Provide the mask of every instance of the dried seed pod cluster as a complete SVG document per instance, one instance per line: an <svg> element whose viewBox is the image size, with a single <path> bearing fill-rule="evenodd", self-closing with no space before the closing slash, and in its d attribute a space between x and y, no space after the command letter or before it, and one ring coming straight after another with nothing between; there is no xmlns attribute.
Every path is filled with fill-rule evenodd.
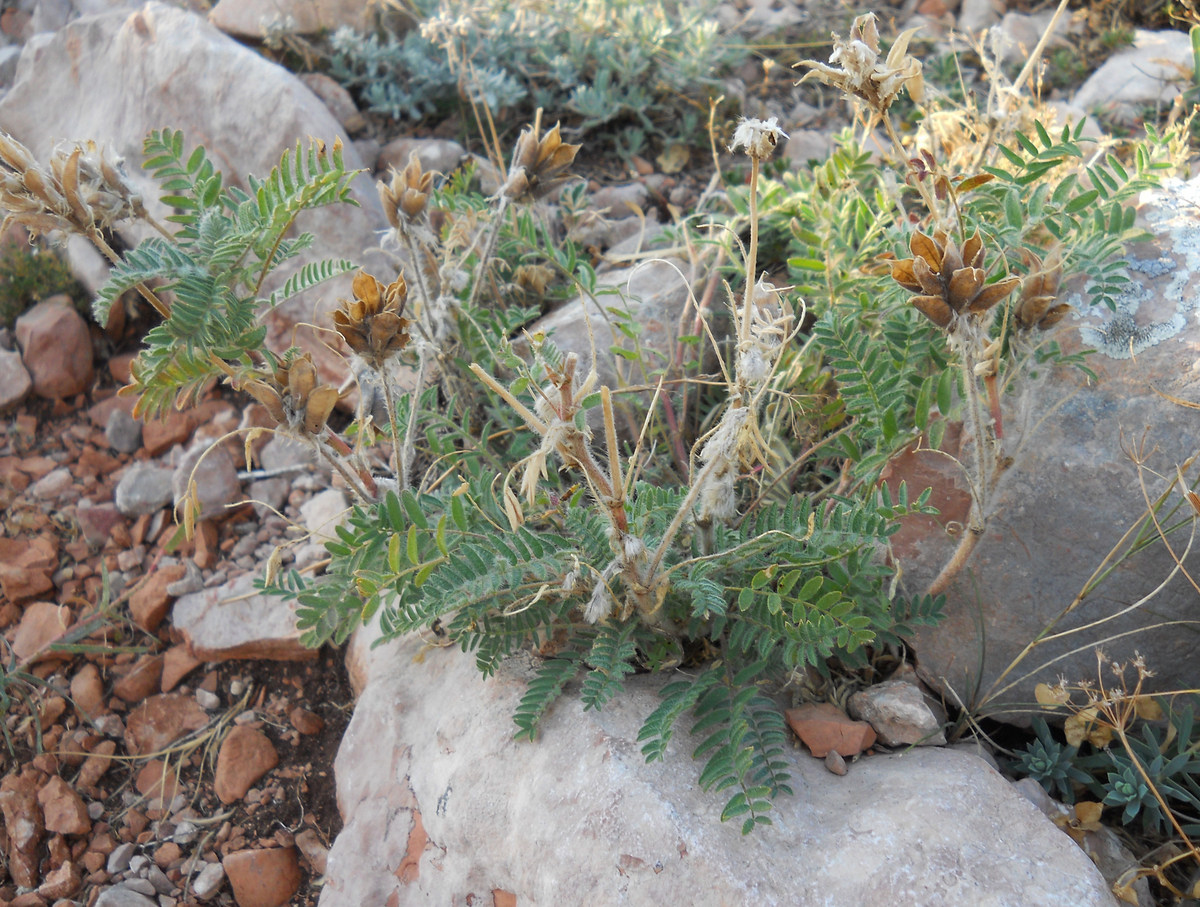
<svg viewBox="0 0 1200 907"><path fill-rule="evenodd" d="M5 223L16 221L38 236L59 231L91 235L98 229L108 229L117 221L145 214L141 198L120 172L120 159L111 159L92 141L63 146L55 150L48 169L41 167L25 147L7 134L0 133L0 206L6 213Z"/></svg>
<svg viewBox="0 0 1200 907"><path fill-rule="evenodd" d="M911 293L916 294L912 300L913 305L940 328L953 333L969 316L981 316L1010 294L1021 281L1016 277L1009 277L991 284L986 284L986 272L982 267L985 257L985 249L978 230L964 243L961 252L954 240L939 231L931 237L919 231L913 234L910 244L913 258L895 262L892 267L892 278Z"/></svg>
<svg viewBox="0 0 1200 907"><path fill-rule="evenodd" d="M405 168L401 171L393 171L390 183L379 182L377 186L386 217L393 228L402 229L402 219L415 220L426 210L436 171L424 171L416 151L413 151Z"/></svg>
<svg viewBox="0 0 1200 907"><path fill-rule="evenodd" d="M319 384L316 369L310 354L302 353L271 373L257 372L255 376L242 382L242 388L266 408L275 421L305 435L320 436L339 397L337 389L328 385Z"/></svg>
<svg viewBox="0 0 1200 907"><path fill-rule="evenodd" d="M1056 303L1062 276L1062 261L1056 250L1046 260L1025 249L1022 254L1029 272L1022 282L1020 294L1014 312L1014 317L1019 328L1027 331L1034 330L1045 331L1057 324L1072 307L1066 303Z"/></svg>
<svg viewBox="0 0 1200 907"><path fill-rule="evenodd" d="M874 13L868 13L855 18L848 40L833 34L834 49L829 59L831 66L817 61L802 61L795 65L809 67L810 71L801 81L814 77L851 95L863 99L874 109L880 112L886 111L905 87L913 99L919 103L923 100L924 86L921 62L907 53L908 44L917 29L910 29L898 35L885 60L880 61L879 33Z"/></svg>
<svg viewBox="0 0 1200 907"><path fill-rule="evenodd" d="M408 287L402 275L398 275L395 281L385 286L378 279L364 272L358 272L352 283L353 299L341 301L343 306L333 312L332 317L335 328L351 349L376 370L381 370L385 362L403 350L409 344L410 336L407 330L411 322L402 316L407 299Z"/></svg>
<svg viewBox="0 0 1200 907"><path fill-rule="evenodd" d="M561 138L559 124L555 125L545 136L539 138L540 124L536 119L533 125L523 130L518 140L506 182L500 192L514 201L525 202L543 198L558 187L574 177L568 171L582 145L564 143Z"/></svg>

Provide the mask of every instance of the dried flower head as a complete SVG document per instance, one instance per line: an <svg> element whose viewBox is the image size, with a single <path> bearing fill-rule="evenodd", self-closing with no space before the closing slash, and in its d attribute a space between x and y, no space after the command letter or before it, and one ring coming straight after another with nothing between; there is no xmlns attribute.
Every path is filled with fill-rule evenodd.
<svg viewBox="0 0 1200 907"><path fill-rule="evenodd" d="M560 128L557 123L544 137L540 137L540 109L533 125L525 128L518 139L507 178L500 193L515 201L530 201L542 198L574 177L566 171L573 163L581 145L564 143L561 139Z"/></svg>
<svg viewBox="0 0 1200 907"><path fill-rule="evenodd" d="M352 350L378 371L386 361L404 349L411 339L407 331L410 321L402 317L407 298L407 285L401 274L387 287L374 277L364 272L358 272L352 283L353 299L341 301L342 307L334 311L332 317L335 328Z"/></svg>
<svg viewBox="0 0 1200 907"><path fill-rule="evenodd" d="M415 150L411 153L408 163L402 171L393 170L390 184L380 181L377 186L385 214L393 228L402 229L402 218L410 221L416 219L426 210L432 185L436 172L423 170L418 154Z"/></svg>
<svg viewBox="0 0 1200 907"><path fill-rule="evenodd" d="M250 378L240 382L241 387L265 407L276 422L304 435L320 436L339 397L337 389L329 385L318 384L317 371L310 354L302 353L272 372L257 372Z"/></svg>
<svg viewBox="0 0 1200 907"><path fill-rule="evenodd" d="M766 121L752 118L741 118L728 149L733 152L744 146L747 156L760 161L766 160L772 155L778 144L780 138L788 138L779 125L776 116Z"/></svg>
<svg viewBox="0 0 1200 907"><path fill-rule="evenodd" d="M1062 260L1056 249L1044 262L1038 255L1023 249L1022 256L1030 271L1021 283L1020 295L1015 307L1014 315L1018 328L1027 331L1035 330L1046 331L1059 322L1072 307L1066 303L1056 303L1062 278Z"/></svg>
<svg viewBox="0 0 1200 907"><path fill-rule="evenodd" d="M0 132L0 208L6 212L5 224L15 220L35 234L43 235L56 232L92 234L98 229L108 229L118 221L145 214L141 198L120 172L120 158L111 158L93 142L68 144L55 149L48 168L40 166L26 148L10 136Z"/></svg>
<svg viewBox="0 0 1200 907"><path fill-rule="evenodd" d="M921 63L907 52L908 45L917 28L907 30L898 36L884 61L880 61L879 36L875 14L868 13L855 18L848 40L833 34L834 49L829 59L829 64L839 64L840 68L815 61L802 61L795 65L809 67L810 71L800 81L814 77L851 95L867 101L873 109L881 113L889 108L904 87L918 104L923 100L924 86Z"/></svg>
<svg viewBox="0 0 1200 907"><path fill-rule="evenodd" d="M912 300L913 305L939 327L952 332L970 316L981 316L1010 294L1021 281L1016 277L1010 277L988 285L983 267L985 250L978 231L964 243L961 252L954 241L939 231L931 237L919 231L911 237L910 246L914 258L896 261L892 267L892 278L911 293L917 294Z"/></svg>

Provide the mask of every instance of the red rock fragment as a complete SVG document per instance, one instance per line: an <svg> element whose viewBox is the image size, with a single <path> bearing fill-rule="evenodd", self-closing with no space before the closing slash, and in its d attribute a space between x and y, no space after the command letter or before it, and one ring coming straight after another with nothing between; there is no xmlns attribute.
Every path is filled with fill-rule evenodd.
<svg viewBox="0 0 1200 907"><path fill-rule="evenodd" d="M81 767L77 783L80 787L87 788L94 787L110 766L116 749L116 742L111 740L103 740L96 745Z"/></svg>
<svg viewBox="0 0 1200 907"><path fill-rule="evenodd" d="M127 751L132 755L146 755L162 750L187 733L203 728L208 723L208 716L193 697L172 693L152 696L132 711L126 720L125 741Z"/></svg>
<svg viewBox="0 0 1200 907"><path fill-rule="evenodd" d="M193 556L193 560L200 569L212 569L216 564L219 553L218 543L219 539L217 525L210 519L205 519L196 524L196 533L194 541L195 549Z"/></svg>
<svg viewBox="0 0 1200 907"><path fill-rule="evenodd" d="M180 644L171 647L164 654L164 661L161 682L161 691L165 693L170 691L188 674L203 662L192 654L185 645Z"/></svg>
<svg viewBox="0 0 1200 907"><path fill-rule="evenodd" d="M186 441L190 436L195 425L194 416L189 413L172 410L163 419L146 421L143 427L143 448L149 458L156 457L176 444Z"/></svg>
<svg viewBox="0 0 1200 907"><path fill-rule="evenodd" d="M223 803L230 804L243 798L255 782L279 763L278 754L271 742L262 732L244 725L234 727L226 736L219 750L214 780L214 791Z"/></svg>
<svg viewBox="0 0 1200 907"><path fill-rule="evenodd" d="M130 609L134 622L147 632L154 633L165 618L172 598L167 592L167 586L183 578L187 570L182 564L173 564L159 569L150 575L130 599Z"/></svg>
<svg viewBox="0 0 1200 907"><path fill-rule="evenodd" d="M72 624L73 616L69 608L48 602L35 602L26 607L12 642L13 653L21 660L37 657L33 663L63 657L46 651L46 647L61 637Z"/></svg>
<svg viewBox="0 0 1200 907"><path fill-rule="evenodd" d="M152 760L142 767L137 776L135 783L137 790L148 799L152 801L158 801L160 805L170 803L179 791L179 783L177 772L167 763L161 760ZM151 807L157 809L152 802Z"/></svg>
<svg viewBox="0 0 1200 907"><path fill-rule="evenodd" d="M91 821L87 812L87 808L82 799L70 785L59 776L53 776L38 793L37 798L42 808L46 830L62 834L80 835L88 833L91 829Z"/></svg>
<svg viewBox="0 0 1200 907"><path fill-rule="evenodd" d="M159 689L164 663L164 657L160 655L144 655L133 665L132 669L117 681L113 687L113 693L128 703L138 703Z"/></svg>
<svg viewBox="0 0 1200 907"><path fill-rule="evenodd" d="M294 728L302 734L310 736L319 734L326 724L321 717L310 710L297 706L290 711L289 719Z"/></svg>
<svg viewBox="0 0 1200 907"><path fill-rule="evenodd" d="M33 538L0 538L0 587L9 601L20 602L55 589L50 575L57 569L57 542L52 536L38 536Z"/></svg>
<svg viewBox="0 0 1200 907"><path fill-rule="evenodd" d="M52 900L68 898L77 892L82 884L82 878L79 870L73 861L67 860L57 868L47 873L42 883L37 889L37 893L44 898Z"/></svg>
<svg viewBox="0 0 1200 907"><path fill-rule="evenodd" d="M294 847L256 850L243 850L224 857L223 865L233 891L238 907L279 907L289 901L298 889L301 881L301 872Z"/></svg>
<svg viewBox="0 0 1200 907"><path fill-rule="evenodd" d="M852 757L864 751L875 743L876 733L867 722L851 720L840 708L828 703L808 703L794 709L786 709L785 716L788 723L816 758L823 758L832 750L836 750L842 757Z"/></svg>
<svg viewBox="0 0 1200 907"><path fill-rule="evenodd" d="M59 399L73 396L87 390L94 376L92 343L87 323L74 307L69 297L61 294L43 300L20 316L16 323L16 336L22 351L22 359L33 381L33 389L36 394L47 399Z"/></svg>
<svg viewBox="0 0 1200 907"><path fill-rule="evenodd" d="M44 826L37 798L38 779L43 776L32 770L27 770L18 775L7 775L0 783L0 810L3 814L8 840L8 871L13 881L23 888L35 888L38 883L38 849L44 833Z"/></svg>
<svg viewBox="0 0 1200 907"><path fill-rule="evenodd" d="M88 662L72 678L70 684L71 699L77 713L81 718L89 720L108 711L105 702L104 691L100 673L96 665Z"/></svg>

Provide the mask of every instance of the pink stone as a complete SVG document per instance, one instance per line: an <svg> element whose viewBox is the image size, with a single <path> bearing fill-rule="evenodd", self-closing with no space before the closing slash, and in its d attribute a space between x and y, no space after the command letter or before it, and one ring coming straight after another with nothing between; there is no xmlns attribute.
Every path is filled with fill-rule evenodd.
<svg viewBox="0 0 1200 907"><path fill-rule="evenodd" d="M40 302L18 318L16 324L16 337L22 352L22 359L31 376L34 393L48 399L68 398L88 390L94 375L92 345L87 323L71 303L69 297L58 295Z"/></svg>
<svg viewBox="0 0 1200 907"><path fill-rule="evenodd" d="M867 722L852 720L839 708L829 703L807 703L797 708L786 710L785 716L789 725L815 757L823 758L831 751L837 751L842 757L851 757L863 752L875 743L876 733Z"/></svg>

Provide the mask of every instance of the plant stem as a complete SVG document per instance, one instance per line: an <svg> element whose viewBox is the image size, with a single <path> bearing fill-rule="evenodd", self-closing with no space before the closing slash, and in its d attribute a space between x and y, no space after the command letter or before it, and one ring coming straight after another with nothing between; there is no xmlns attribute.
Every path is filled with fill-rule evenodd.
<svg viewBox="0 0 1200 907"><path fill-rule="evenodd" d="M494 218L492 223L479 260L474 270L476 277L472 284L470 295L464 307L467 311L473 308L486 272L488 263L493 255L498 238L499 231L510 200L507 195L501 194Z"/></svg>
<svg viewBox="0 0 1200 907"><path fill-rule="evenodd" d="M170 312L168 307L142 282L138 282L135 287L143 298L165 319L169 318ZM120 256L110 247L97 230L92 229L87 235L92 242L109 260L114 265L118 265L122 262Z"/></svg>
<svg viewBox="0 0 1200 907"><path fill-rule="evenodd" d="M410 404L403 446L395 448L397 471L402 489L410 488L412 464L414 456L418 405L427 374L430 345L422 342L419 356L418 372L415 385L410 396ZM385 394L387 398L392 422L393 444L400 445L395 421L396 417L394 406L391 402L390 387L385 379Z"/></svg>
<svg viewBox="0 0 1200 907"><path fill-rule="evenodd" d="M757 280L756 270L759 235L759 222L757 196L757 184L759 180L759 161L757 157L750 155L751 167L749 193L750 242L746 257L746 286L743 310L738 339L740 344L749 342L751 335L754 290Z"/></svg>

